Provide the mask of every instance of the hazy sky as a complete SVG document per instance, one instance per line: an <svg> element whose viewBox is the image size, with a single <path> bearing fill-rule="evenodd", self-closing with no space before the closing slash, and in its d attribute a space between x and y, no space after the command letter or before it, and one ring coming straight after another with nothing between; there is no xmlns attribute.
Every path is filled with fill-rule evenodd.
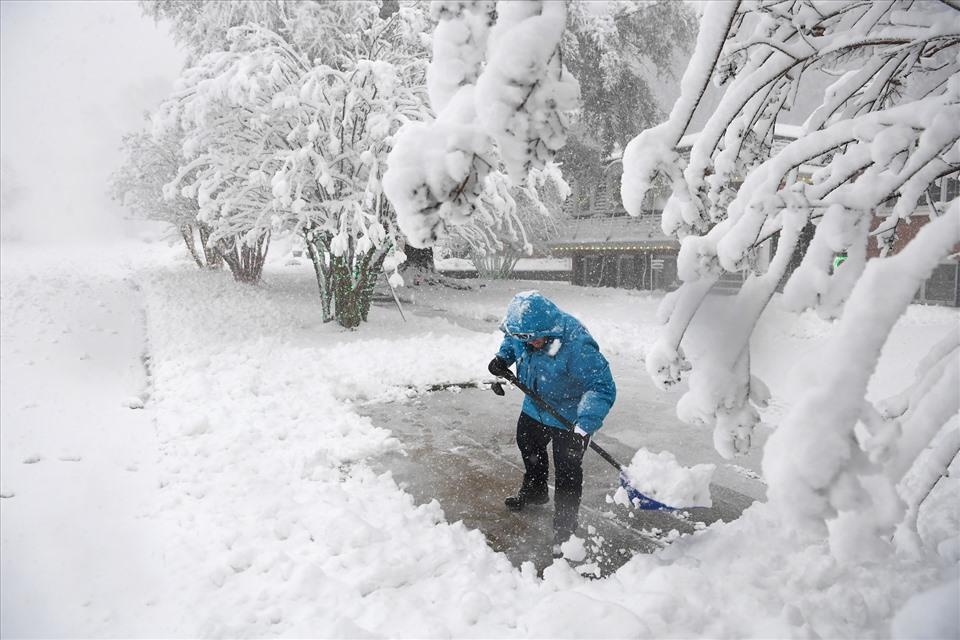
<svg viewBox="0 0 960 640"><path fill-rule="evenodd" d="M156 26L151 19L143 17L136 2L115 0L102 2L71 0L55 2L1 0L0 7L0 157L3 195L2 224L6 237L12 229L32 238L55 226L71 232L80 227L112 225L120 213L105 194L107 178L121 160L118 148L121 135L140 126L145 111L153 108L168 93L184 59L163 25Z"/></svg>

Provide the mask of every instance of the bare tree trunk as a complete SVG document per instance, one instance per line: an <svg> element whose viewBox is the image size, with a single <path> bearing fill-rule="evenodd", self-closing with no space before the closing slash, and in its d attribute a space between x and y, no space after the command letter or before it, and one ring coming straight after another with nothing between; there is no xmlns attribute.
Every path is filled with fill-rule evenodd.
<svg viewBox="0 0 960 640"><path fill-rule="evenodd" d="M260 237L253 246L246 245L240 238L235 237L227 241L221 241L219 248L219 253L230 269L232 274L237 281L254 284L260 282L263 267L269 246L270 234L268 233Z"/></svg>
<svg viewBox="0 0 960 640"><path fill-rule="evenodd" d="M364 274L364 278L361 301L361 316L363 321L367 321L370 308L372 302L374 289L378 278L382 270L382 266L387 254L386 250L381 250L378 256L373 259L369 267Z"/></svg>
<svg viewBox="0 0 960 640"><path fill-rule="evenodd" d="M213 269L220 269L223 263L223 259L216 247L209 245L209 240L211 233L211 228L207 225L203 223L198 223L198 227L202 250L204 255L205 263L206 268Z"/></svg>
<svg viewBox="0 0 960 640"><path fill-rule="evenodd" d="M341 257L334 257L334 285L336 309L335 314L338 323L345 328L354 329L367 320L371 304L374 287L387 252L382 248L374 248L358 259L356 267L352 270L349 259Z"/></svg>
<svg viewBox="0 0 960 640"><path fill-rule="evenodd" d="M194 239L194 231L192 225L188 224L184 224L179 227L180 234L183 241L198 267L202 269L205 265L205 263L196 250Z"/></svg>
<svg viewBox="0 0 960 640"><path fill-rule="evenodd" d="M304 237L308 252L315 271L318 286L321 305L323 322L328 322L334 319L333 310L333 264L328 262L329 254L328 246L330 241L329 234L321 236L305 232Z"/></svg>
<svg viewBox="0 0 960 640"><path fill-rule="evenodd" d="M214 247L207 246L211 231L208 226L199 222L195 228L193 224L183 224L178 228L185 245L198 267L212 269L218 269L222 266L223 260L219 251ZM199 235L200 250L197 247L197 235Z"/></svg>
<svg viewBox="0 0 960 640"><path fill-rule="evenodd" d="M363 322L367 321L375 285L388 251L388 246L374 247L362 255L354 255L356 246L353 241L345 255L337 256L332 254L330 247L333 237L331 233L314 229L304 229L302 233L317 279L324 323L335 319L342 327L355 330Z"/></svg>

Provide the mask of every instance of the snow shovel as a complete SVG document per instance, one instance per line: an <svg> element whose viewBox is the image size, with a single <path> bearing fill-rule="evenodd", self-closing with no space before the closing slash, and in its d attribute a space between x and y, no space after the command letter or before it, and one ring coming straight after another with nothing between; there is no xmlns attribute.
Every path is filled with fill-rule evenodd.
<svg viewBox="0 0 960 640"><path fill-rule="evenodd" d="M597 444L590 438L589 446L618 471L620 484L625 490L631 503L641 510L662 510L671 511L676 510L643 494L631 485L630 479L622 465L605 450ZM566 430L573 431L575 426L528 387L519 381L512 372L508 371L503 377L525 394L541 409L557 419ZM500 382L494 382L491 387L495 394L503 397L504 391Z"/></svg>

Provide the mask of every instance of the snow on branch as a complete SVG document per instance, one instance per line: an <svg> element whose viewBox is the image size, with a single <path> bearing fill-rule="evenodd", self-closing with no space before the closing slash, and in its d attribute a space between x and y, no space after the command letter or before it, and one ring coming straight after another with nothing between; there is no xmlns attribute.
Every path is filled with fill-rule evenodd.
<svg viewBox="0 0 960 640"><path fill-rule="evenodd" d="M477 0L436 2L432 6L434 16L439 22L433 37L433 57L427 74L431 103L438 117L432 121L406 124L397 136L384 178L384 191L397 211L399 226L413 246L429 246L446 233L448 225L464 225L482 211L510 218L514 208L492 209L484 204L503 196L495 177L502 167L516 186L525 182L531 170L543 169L564 144L571 124L571 112L578 107L579 85L563 64L560 43L566 20L565 3L538 0L496 3Z"/></svg>
<svg viewBox="0 0 960 640"><path fill-rule="evenodd" d="M923 378L936 369L938 373L922 397L911 399L913 417L909 431L900 426L887 435L883 454L873 461L855 437L855 428L861 418L868 384L889 333L912 300L916 289L960 240L960 203L954 203L945 215L928 223L905 249L895 256L871 260L857 284L831 341L832 364L790 412L767 443L763 464L771 499L794 518L818 526L841 511L857 513L836 526L865 530L872 535L850 537L849 532L837 538L838 545L852 537L862 544L867 540L875 544L885 535L889 536L905 512L894 488L923 449L959 409L956 391L958 380L956 359L934 358L920 366ZM847 554L864 551L846 548ZM877 449L875 440L868 448Z"/></svg>
<svg viewBox="0 0 960 640"><path fill-rule="evenodd" d="M919 285L939 261L956 252L956 202L929 209L930 227L889 260L868 260L871 242L877 242L882 255L890 255L900 222L916 215L916 204L936 179L958 176L960 162L960 11L942 2L877 2L710 2L702 21L696 50L682 82L681 95L667 121L638 135L625 149L622 197L629 214L639 215L645 193L659 175L671 181L673 194L663 210L662 229L681 241L677 270L683 285L665 299L661 310L666 330L647 356L647 369L660 387L674 386L688 370L690 387L677 406L682 419L713 427L716 449L726 457L747 451L768 392L750 369L750 340L759 317L785 281L783 301L794 310L814 308L824 317L859 323L859 337L851 324L839 328L833 353L858 384L817 384L802 401L795 418L796 439L768 454L772 496L786 506L802 499L808 518L822 523L853 504L842 499L858 493L848 487L866 471L866 454L851 435L860 417L873 360L859 340L869 335L876 353ZM688 359L683 344L715 284L726 272L742 274L744 282L737 296L710 302L710 316L701 322L724 338ZM840 431L823 435L825 444L804 442L814 410L834 402L847 406ZM920 454L916 441L897 441L897 470L877 495L892 487ZM699 132L688 130L711 80L720 94ZM933 418L915 433L924 447L942 425L941 414L917 410ZM819 83L826 88L818 104L797 97ZM897 288L881 295L880 273ZM781 127L786 114L801 126ZM805 465L786 459L799 451ZM812 231L809 247L798 245ZM892 516L874 529L889 528ZM838 254L846 258L838 267L833 261ZM798 269L789 270L802 250Z"/></svg>

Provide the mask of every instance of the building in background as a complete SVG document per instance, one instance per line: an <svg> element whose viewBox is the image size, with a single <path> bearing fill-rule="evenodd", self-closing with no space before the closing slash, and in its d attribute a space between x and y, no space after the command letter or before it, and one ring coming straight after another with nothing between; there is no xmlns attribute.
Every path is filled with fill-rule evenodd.
<svg viewBox="0 0 960 640"><path fill-rule="evenodd" d="M931 215L941 215L948 204L960 197L960 172L955 172L935 180L920 201L909 219L900 221L896 229L896 240L890 255L894 255L910 242L922 227L929 222ZM917 302L955 306L960 306L960 244L954 247L953 254L939 264L929 279L922 285L915 298ZM871 227L876 228L888 214L893 202L877 211ZM868 259L878 256L880 251L872 237L868 247Z"/></svg>
<svg viewBox="0 0 960 640"><path fill-rule="evenodd" d="M572 192L564 206L565 219L559 237L548 245L552 255L571 259L570 280L575 285L670 291L678 287L677 262L679 244L675 238L665 235L660 228L661 212L671 192L663 186L653 188L647 195L641 215L634 217L627 214L620 197L620 183L623 167L619 156L609 159L600 184L588 185L571 183ZM955 173L937 180L911 217L898 225L893 254L900 250L929 219L931 206L939 210L957 197L960 190L959 174ZM956 253L940 265L916 295L919 302L957 306L960 302L960 262ZM799 126L777 124L774 135L774 153L796 139L802 133ZM732 293L738 291L748 273L725 273L714 288L715 292ZM798 266L816 229L811 223L801 235L798 248L787 270L787 277ZM758 253L759 266L765 267L777 239L774 235ZM804 165L798 168L796 179L807 183L818 166ZM883 207L875 212L874 229L889 213L889 207ZM680 147L687 150L692 146L696 133L681 139ZM879 256L876 240L870 238L868 257Z"/></svg>
<svg viewBox="0 0 960 640"><path fill-rule="evenodd" d="M585 286L605 286L636 289L674 289L679 285L676 267L679 244L676 239L665 235L660 228L660 213L669 193L666 189L656 188L648 192L642 214L636 217L628 215L620 200L620 181L623 168L620 158L614 158L605 167L602 181L596 185L571 184L572 192L564 206L566 217L559 237L548 245L554 256L569 257L572 262L571 283Z"/></svg>

